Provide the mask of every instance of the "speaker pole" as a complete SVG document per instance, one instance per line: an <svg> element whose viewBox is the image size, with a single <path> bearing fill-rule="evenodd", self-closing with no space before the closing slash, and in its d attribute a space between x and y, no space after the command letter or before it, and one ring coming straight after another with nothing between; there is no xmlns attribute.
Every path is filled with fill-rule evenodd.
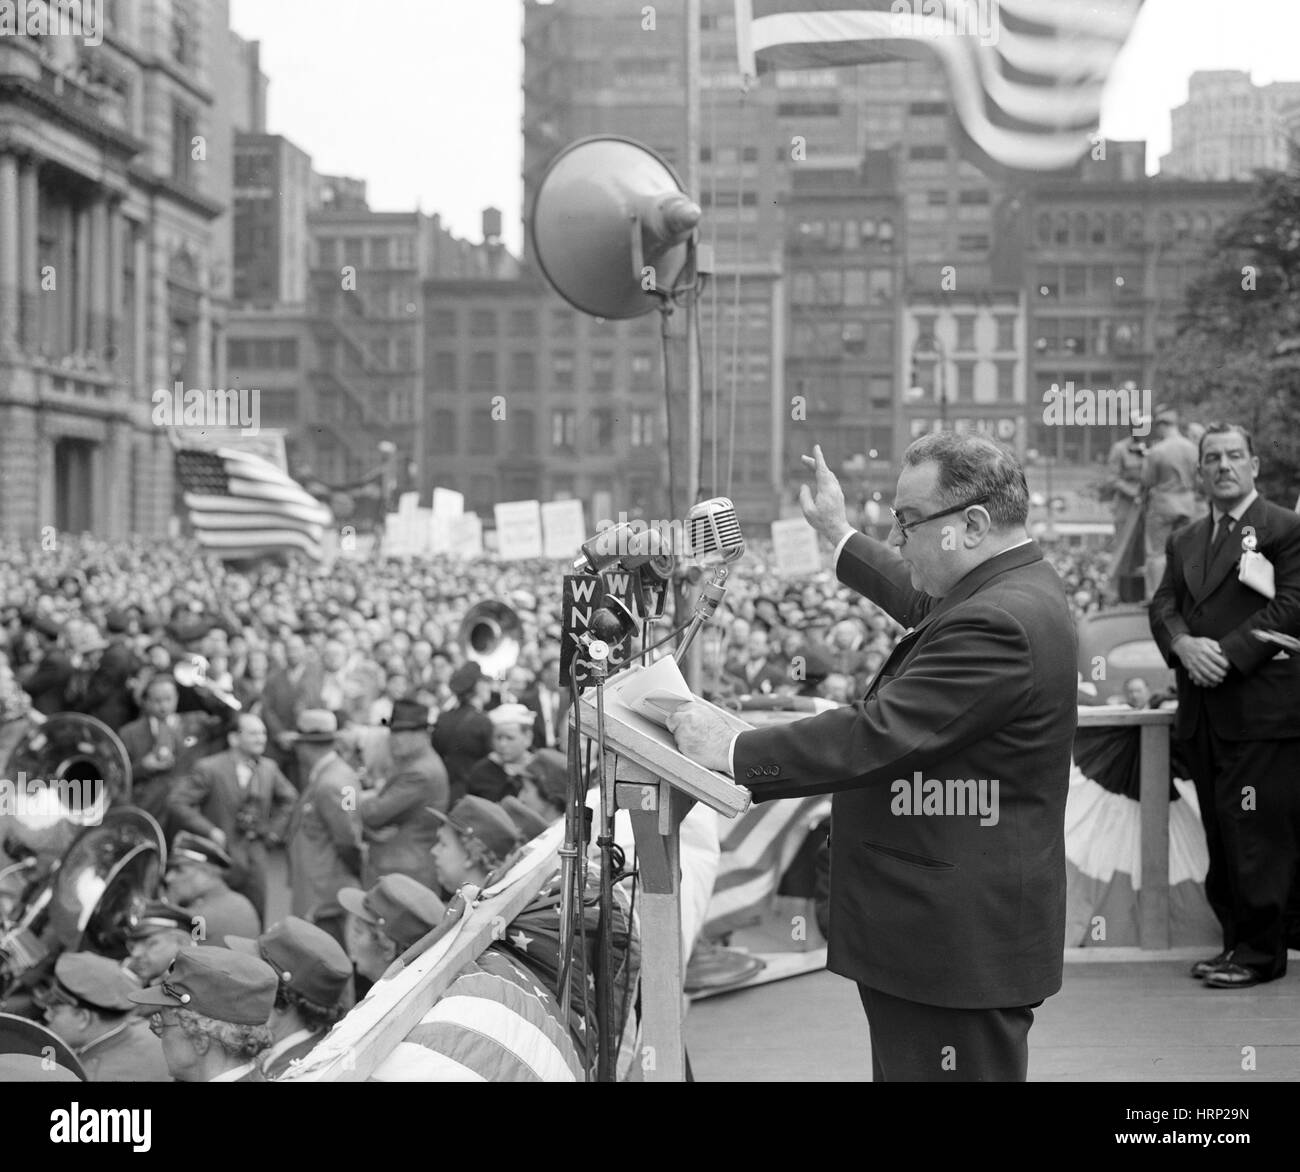
<svg viewBox="0 0 1300 1172"><path fill-rule="evenodd" d="M683 181L687 194L694 198L699 189L701 49L700 42L701 0L684 0L686 10L685 33L685 161L683 169ZM699 337L694 327L694 316L698 311L697 297L694 289L687 299L686 359L688 396L687 494L686 507L688 511L699 499L699 471L701 447L701 399Z"/></svg>

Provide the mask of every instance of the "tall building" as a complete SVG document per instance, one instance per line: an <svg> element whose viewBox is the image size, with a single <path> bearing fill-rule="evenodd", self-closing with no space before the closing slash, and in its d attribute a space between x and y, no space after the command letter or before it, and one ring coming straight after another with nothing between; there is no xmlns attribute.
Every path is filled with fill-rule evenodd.
<svg viewBox="0 0 1300 1172"><path fill-rule="evenodd" d="M1072 177L1036 181L1025 194L1024 220L1030 227L1024 255L1025 298L1028 309L1030 449L1063 464L1094 468L1106 459L1111 442L1129 433L1123 419L1060 425L1043 419L1045 397L1053 386L1078 392L1131 387L1151 391L1155 402L1178 399L1178 387L1154 385L1158 351L1173 338L1184 291L1198 271L1218 229L1249 203L1251 184L1241 181L1146 177L1140 168L1146 144L1111 142L1105 166L1087 159Z"/></svg>
<svg viewBox="0 0 1300 1172"><path fill-rule="evenodd" d="M1246 180L1258 169L1285 170L1291 163L1300 138L1300 82L1279 82L1262 86L1254 85L1247 71L1217 70L1191 73L1187 102L1172 111L1171 151L1160 159L1161 175L1200 180Z"/></svg>
<svg viewBox="0 0 1300 1172"><path fill-rule="evenodd" d="M737 69L734 5L728 0L703 0L700 35L700 125L695 194L705 211L700 238L714 248L717 315L711 290L702 304L706 452L702 490L729 491L746 517L761 520L778 515L790 474L785 457L794 381L822 378L825 357L790 349L795 339L784 330L795 260L788 252L795 206L822 180L802 189L803 173L853 175L868 151L894 151L896 258L901 264L893 294L901 303L913 290L938 293L944 266L958 264L963 290L972 294L994 288L994 225L1004 193L960 156L943 73L936 60L903 60L849 68L776 72L746 86ZM686 102L684 5L614 6L599 0L525 0L524 153L525 207L529 207L546 166L558 150L584 135L603 133L631 136L656 150L686 178L685 135ZM849 396L840 425L861 430L879 426L880 410L865 396ZM708 388L715 377L728 405L716 429L726 473L712 486L713 416ZM716 354L722 362L737 344L728 314L743 323L746 372L708 369ZM890 375L890 415L900 402L898 333L888 363L876 375ZM872 315L863 314L850 330L882 331ZM729 406L732 385L738 390L735 428ZM679 438L686 419L674 417ZM736 318L735 302L748 306Z"/></svg>
<svg viewBox="0 0 1300 1172"><path fill-rule="evenodd" d="M153 391L213 386L228 255L220 222L230 184L230 151L218 148L229 113L221 81L230 47L226 2L120 0L104 7L105 39L91 50L77 36L0 36L0 534L10 538L86 530L102 538L166 534L173 513L172 455L166 432L153 418Z"/></svg>
<svg viewBox="0 0 1300 1172"><path fill-rule="evenodd" d="M282 136L241 132L234 137L234 177L233 300L241 306L305 305L307 297L307 215L312 192L311 157Z"/></svg>

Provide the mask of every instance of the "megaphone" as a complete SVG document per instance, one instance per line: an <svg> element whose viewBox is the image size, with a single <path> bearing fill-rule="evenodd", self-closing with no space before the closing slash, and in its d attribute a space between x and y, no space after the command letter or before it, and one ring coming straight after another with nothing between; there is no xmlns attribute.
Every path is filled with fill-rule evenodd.
<svg viewBox="0 0 1300 1172"><path fill-rule="evenodd" d="M528 220L532 256L548 283L571 305L589 315L610 319L633 318L660 307L692 263L692 236L702 214L699 206L685 193L675 173L659 155L634 140L616 136L590 136L569 145L552 160L539 185Z"/></svg>

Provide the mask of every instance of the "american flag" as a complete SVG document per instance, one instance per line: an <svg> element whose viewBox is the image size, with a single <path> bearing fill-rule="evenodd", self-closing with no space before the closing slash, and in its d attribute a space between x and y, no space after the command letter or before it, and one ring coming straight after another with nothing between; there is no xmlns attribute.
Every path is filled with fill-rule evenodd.
<svg viewBox="0 0 1300 1172"><path fill-rule="evenodd" d="M1130 34L1144 0L735 0L740 71L751 78L775 69L811 69L913 57L928 50L938 56L947 76L953 110L974 161L1018 171L1057 171L1072 166L1089 148L1100 117L1102 92L1114 61Z"/></svg>
<svg viewBox="0 0 1300 1172"><path fill-rule="evenodd" d="M261 457L221 446L211 451L181 448L176 453L176 466L189 519L199 545L229 560L249 559L275 552L299 550L318 560L323 556L322 545L323 528L333 522L332 512L283 472Z"/></svg>

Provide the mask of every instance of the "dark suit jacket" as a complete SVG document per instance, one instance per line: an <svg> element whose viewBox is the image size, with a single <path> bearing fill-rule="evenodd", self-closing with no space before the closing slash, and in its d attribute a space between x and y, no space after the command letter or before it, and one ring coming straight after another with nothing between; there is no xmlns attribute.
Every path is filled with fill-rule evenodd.
<svg viewBox="0 0 1300 1172"><path fill-rule="evenodd" d="M465 794L469 774L474 765L492 750L492 725L489 717L466 704L450 710L438 717L432 736L432 745L444 762L450 782L450 799L453 804Z"/></svg>
<svg viewBox="0 0 1300 1172"><path fill-rule="evenodd" d="M240 812L247 804L257 819L257 826L265 833L283 839L298 793L271 759L262 756L258 761L247 791L241 790L238 782L235 752L228 750L200 760L174 787L169 797L169 808L178 827L208 837L214 828L224 831L234 866L229 881L240 884L250 865L262 865L263 859L255 840L247 839L237 820Z"/></svg>
<svg viewBox="0 0 1300 1172"><path fill-rule="evenodd" d="M66 710L65 694L74 674L74 670L67 654L61 651L52 651L44 657L23 686L32 698L33 707L47 716Z"/></svg>
<svg viewBox="0 0 1300 1172"><path fill-rule="evenodd" d="M296 685L289 681L286 668L269 673L262 694L262 716L268 732L268 751L282 766L292 759L292 750L281 750L276 744L276 736L283 731L295 731L299 711L320 707L321 670L319 664L309 662L304 665L303 672Z"/></svg>
<svg viewBox="0 0 1300 1172"><path fill-rule="evenodd" d="M836 567L840 579L913 628L898 644L861 702L797 722L740 734L734 749L735 778L759 800L833 791L828 968L884 993L925 1004L962 1008L1011 1007L1036 1003L1060 989L1065 925L1064 813L1076 716L1075 638L1061 581L1034 543L998 555L970 572L940 601L911 589L907 568L886 546L857 533L847 542ZM972 813L909 812L918 774L920 780L997 782L996 822Z"/></svg>
<svg viewBox="0 0 1300 1172"><path fill-rule="evenodd" d="M127 682L138 671L139 663L137 656L123 640L115 639L103 653L99 665L90 678L86 691L77 706L78 710L99 719L116 731L135 718L139 710L128 689Z"/></svg>
<svg viewBox="0 0 1300 1172"><path fill-rule="evenodd" d="M1258 497L1223 543L1212 563L1206 568L1212 524L1210 515L1174 531L1167 544L1165 575L1148 608L1152 632L1167 663L1175 669L1179 701L1174 735L1187 740L1203 720L1224 740L1239 741L1299 737L1300 656L1286 654L1277 645L1256 639L1250 631L1267 628L1300 638L1300 516ZM1232 665L1224 681L1214 688L1195 686L1172 650L1172 641L1182 633L1216 639ZM1258 550L1274 564L1276 596L1272 601L1236 580L1244 526L1253 526Z"/></svg>
<svg viewBox="0 0 1300 1172"><path fill-rule="evenodd" d="M174 754L174 762L167 770L151 771L143 765L142 759L154 749L156 743L148 715L143 715L120 729L119 735L128 753L132 770L133 792L165 777L172 785L187 773L206 753L220 729L220 720L203 712L177 713L177 728L168 738ZM163 806L168 805L164 797Z"/></svg>
<svg viewBox="0 0 1300 1172"><path fill-rule="evenodd" d="M363 882L368 887L384 875L399 871L436 891L437 885L431 850L443 821L427 811L430 806L444 812L448 810L449 786L447 771L434 751L429 747L417 757L399 762L381 791L361 795L358 808L370 844Z"/></svg>

